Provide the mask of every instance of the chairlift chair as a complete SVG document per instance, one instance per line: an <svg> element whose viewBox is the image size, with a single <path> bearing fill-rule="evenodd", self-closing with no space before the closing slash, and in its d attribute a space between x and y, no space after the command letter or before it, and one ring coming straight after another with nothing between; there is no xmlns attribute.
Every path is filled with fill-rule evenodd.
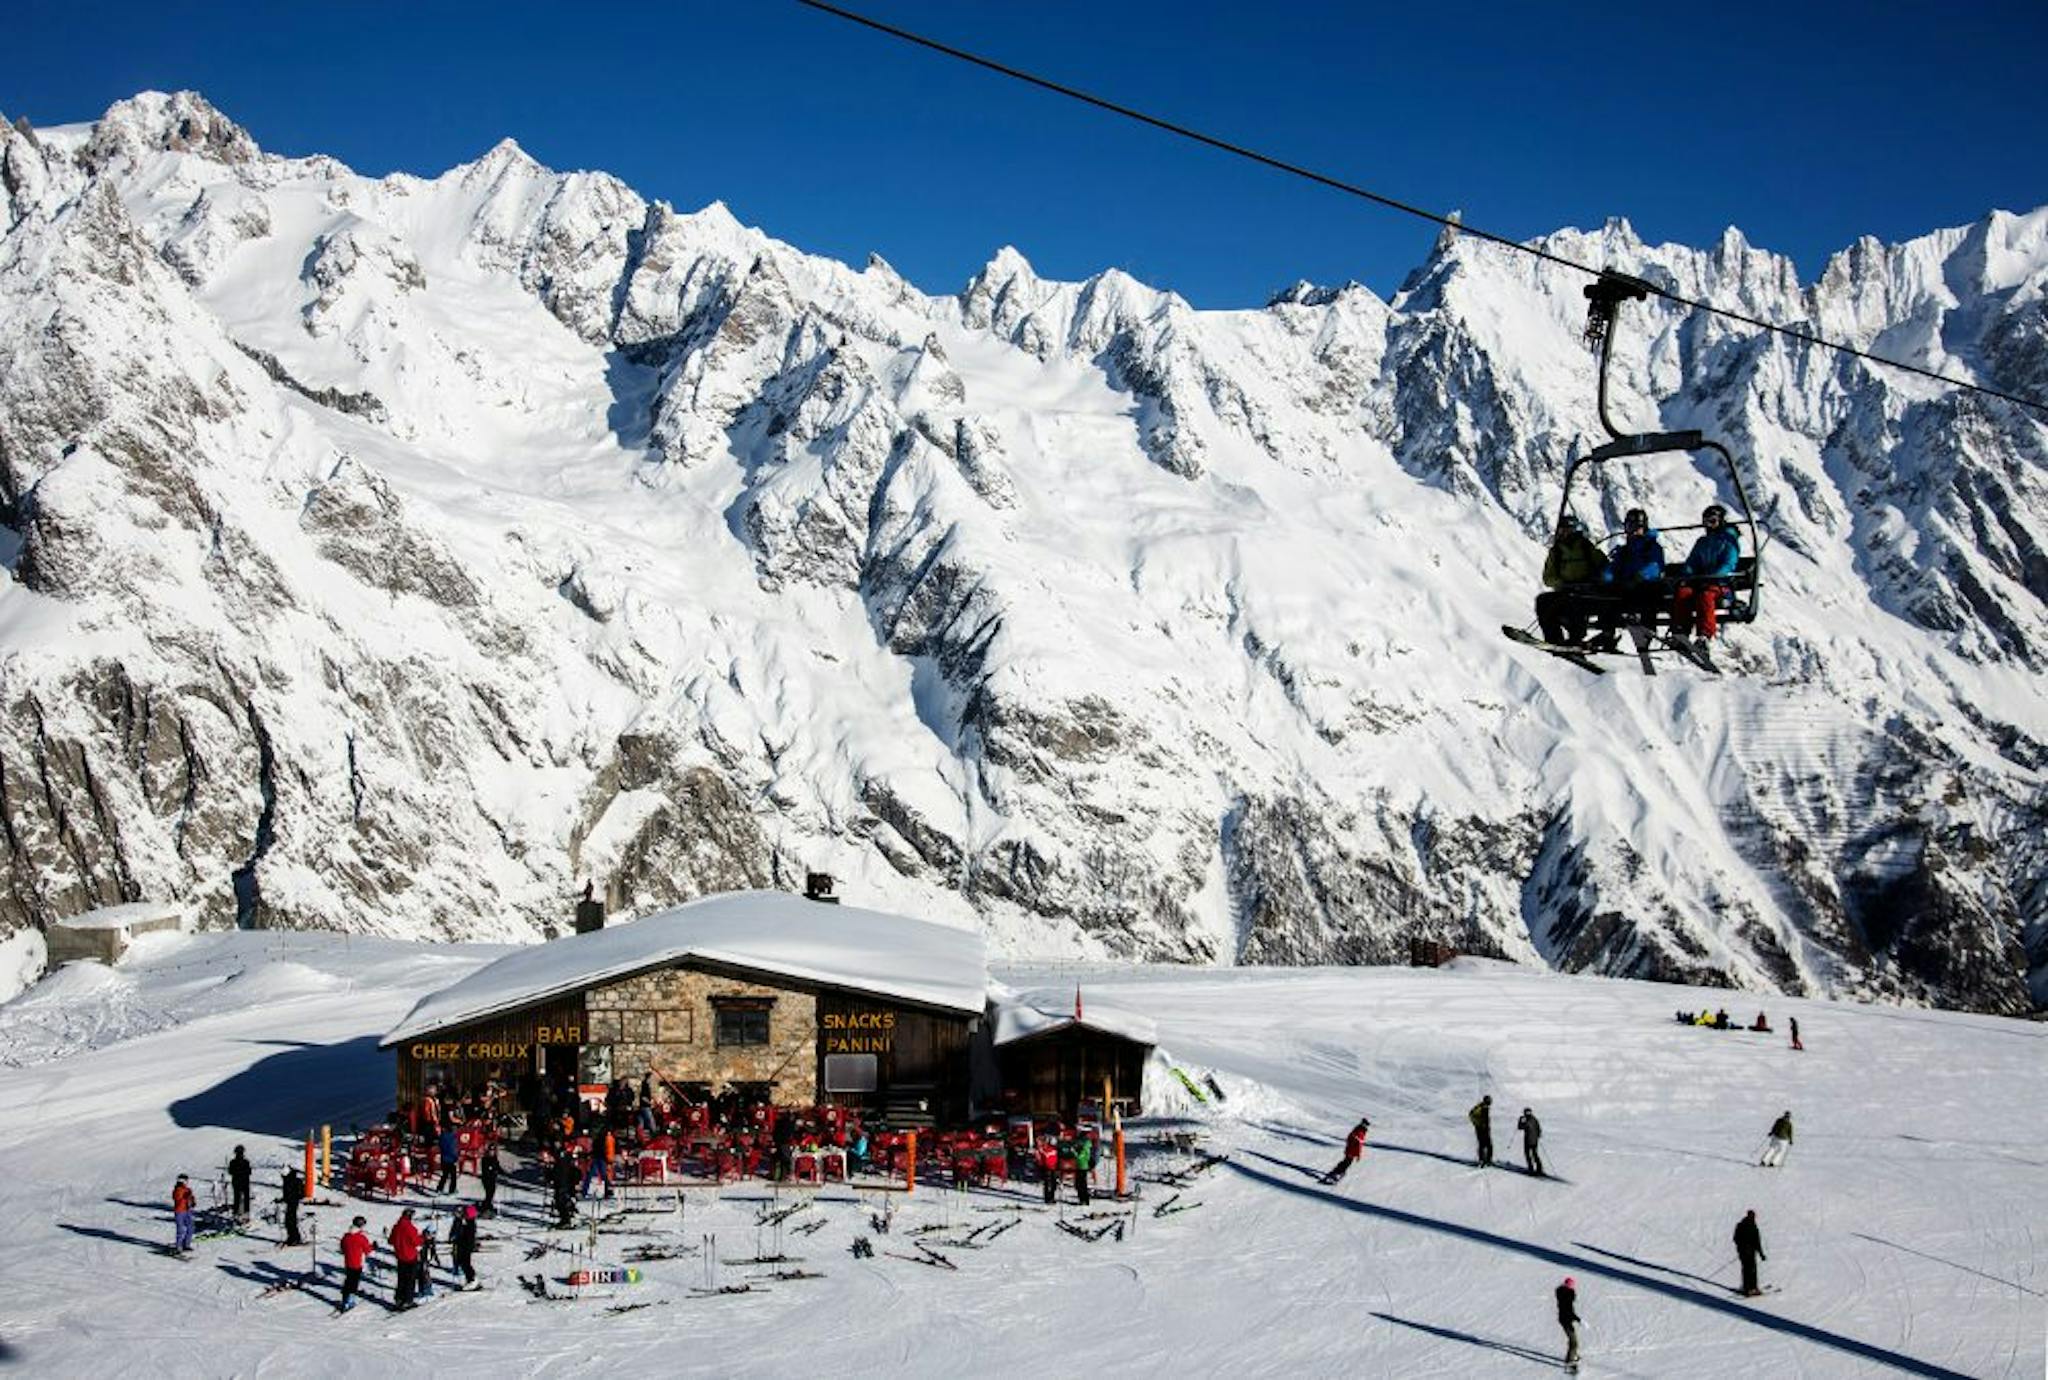
<svg viewBox="0 0 2048 1380"><path fill-rule="evenodd" d="M1710 454L1718 458L1734 501L1728 523L1748 532L1748 551L1739 557L1734 573L1716 582L1726 591L1719 620L1723 624L1747 624L1755 621L1760 603L1762 535L1741 472L1728 448L1697 430L1627 433L1616 427L1608 411L1608 376L1615 322L1622 302L1644 300L1652 289L1644 280L1609 270L1583 290L1588 302L1587 341L1598 350L1598 413L1609 440L1567 461L1557 525L1573 514L1573 482L1589 468L1613 461L1665 454ZM1645 673L1654 675L1653 652L1676 652L1703 669L1719 672L1702 648L1674 642L1670 631L1671 599L1679 580L1668 575L1661 580L1665 596L1651 603L1629 604L1618 591L1611 597L1586 586L1574 591L1591 611L1604 611L1627 635ZM1503 627L1508 636L1596 671L1601 669L1591 658L1607 654L1587 646L1559 647L1542 641L1524 628ZM1658 526L1664 533L1701 529L1700 522ZM1604 544L1616 535L1611 533L1598 539Z"/></svg>

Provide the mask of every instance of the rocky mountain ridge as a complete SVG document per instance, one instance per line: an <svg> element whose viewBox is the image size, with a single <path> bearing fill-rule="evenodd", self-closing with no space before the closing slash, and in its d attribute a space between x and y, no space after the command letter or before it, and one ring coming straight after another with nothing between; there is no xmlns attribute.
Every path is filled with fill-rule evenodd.
<svg viewBox="0 0 2048 1380"><path fill-rule="evenodd" d="M276 158L198 96L125 100L91 126L5 130L0 183L0 923L28 967L37 926L123 899L180 899L207 921L470 938L537 935L588 878L623 912L825 868L865 901L985 926L1007 951L1279 963L1403 961L1411 935L1570 969L2023 1012L2047 999L2045 427L2020 409L1656 302L1622 323L1616 406L1641 426L1698 426L1729 441L1770 506L1764 617L1728 638L1726 679L1583 675L1513 649L1494 626L1525 620L1565 459L1594 427L1578 279L1470 238L1448 237L1394 297L1300 285L1259 311L1204 312L1115 271L1059 284L1004 249L955 297L924 295L877 257L859 271L784 246L715 206L683 215L600 173L551 173L509 142L438 178L361 178L332 160ZM1731 231L1709 250L1642 243L1624 222L1545 238L1552 251L2020 392L2048 394L2048 210L1837 254L1814 284ZM1618 474L1580 510L1603 526L1639 500L1676 525L1726 486L1686 465Z"/></svg>

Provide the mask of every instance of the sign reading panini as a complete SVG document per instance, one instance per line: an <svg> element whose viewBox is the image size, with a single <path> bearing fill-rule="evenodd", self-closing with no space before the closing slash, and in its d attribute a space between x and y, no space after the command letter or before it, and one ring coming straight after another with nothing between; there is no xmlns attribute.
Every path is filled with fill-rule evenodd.
<svg viewBox="0 0 2048 1380"><path fill-rule="evenodd" d="M824 1033L824 1052L828 1054L849 1053L886 1053L892 1049L896 1012L883 1010L855 1010L844 1012L825 1012L821 1018L821 1027Z"/></svg>

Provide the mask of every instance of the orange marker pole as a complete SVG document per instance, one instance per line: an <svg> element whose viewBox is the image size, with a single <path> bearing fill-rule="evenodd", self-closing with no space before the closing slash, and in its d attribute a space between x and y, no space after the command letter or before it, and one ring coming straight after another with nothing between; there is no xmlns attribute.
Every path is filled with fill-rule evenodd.
<svg viewBox="0 0 2048 1380"><path fill-rule="evenodd" d="M1116 1192L1119 1199L1128 1197L1128 1186L1126 1170L1125 1138L1120 1113L1115 1118L1114 1140L1116 1169Z"/></svg>
<svg viewBox="0 0 2048 1380"><path fill-rule="evenodd" d="M917 1131L908 1131L906 1144L905 1189L906 1194L914 1193L916 1178L917 1140Z"/></svg>
<svg viewBox="0 0 2048 1380"><path fill-rule="evenodd" d="M310 1129L305 1137L304 1148L304 1168L302 1198L309 1199L313 1197L315 1176L315 1149L313 1136Z"/></svg>

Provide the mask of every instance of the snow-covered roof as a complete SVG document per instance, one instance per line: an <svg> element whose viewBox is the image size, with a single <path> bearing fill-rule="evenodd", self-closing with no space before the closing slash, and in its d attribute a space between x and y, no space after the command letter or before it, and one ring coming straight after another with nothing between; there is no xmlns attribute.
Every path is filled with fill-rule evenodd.
<svg viewBox="0 0 2048 1380"><path fill-rule="evenodd" d="M814 902L780 891L754 891L714 895L633 921L519 950L424 998L381 1041L384 1046L657 967L693 960L976 1015L985 1009L987 984L984 944L978 932L885 912Z"/></svg>
<svg viewBox="0 0 2048 1380"><path fill-rule="evenodd" d="M120 928L156 921L177 920L181 915L176 903L141 901L98 908L72 916L59 918L53 922L63 928L77 930L96 930Z"/></svg>
<svg viewBox="0 0 2048 1380"><path fill-rule="evenodd" d="M994 1004L994 1044L1001 1045L1074 1026L1096 1031L1147 1045L1157 1045L1157 1024L1148 1016L1123 1008L1082 997L1080 1018L1074 1015L1074 994L1049 988L998 997Z"/></svg>

